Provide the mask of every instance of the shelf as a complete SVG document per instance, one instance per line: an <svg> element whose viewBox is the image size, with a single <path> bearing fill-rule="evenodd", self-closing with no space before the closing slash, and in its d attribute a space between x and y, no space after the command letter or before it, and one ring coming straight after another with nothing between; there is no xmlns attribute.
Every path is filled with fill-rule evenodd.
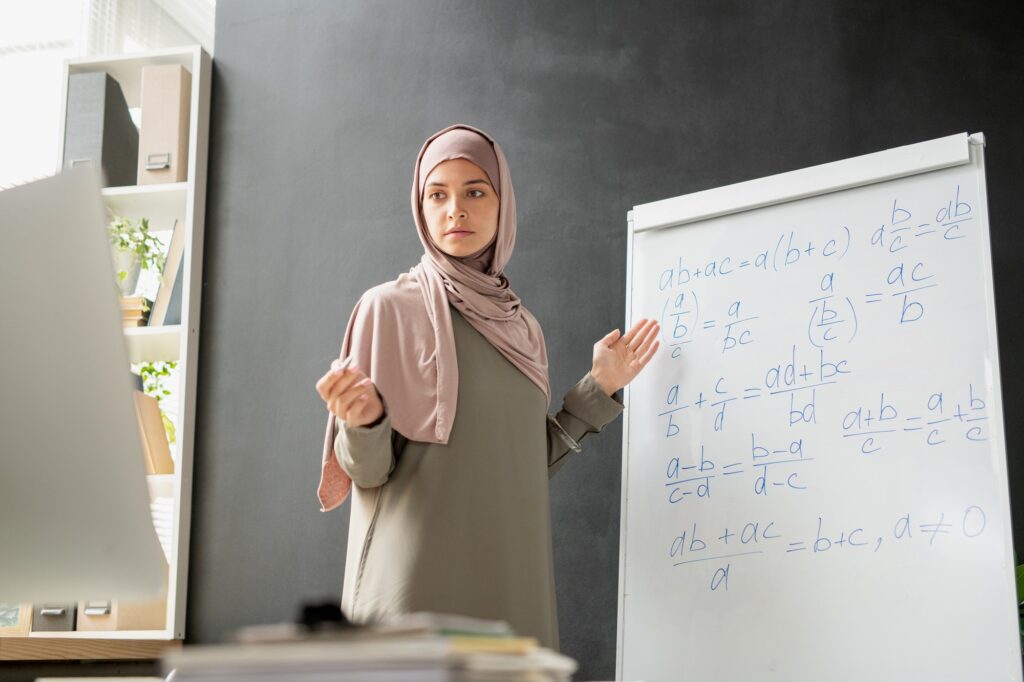
<svg viewBox="0 0 1024 682"><path fill-rule="evenodd" d="M138 363L162 361L178 361L180 354L181 325L166 325L154 327L128 327L123 329L127 344L129 359L132 364Z"/></svg>
<svg viewBox="0 0 1024 682"><path fill-rule="evenodd" d="M146 204L157 196L178 194L183 198L188 186L188 182L179 182L171 183L144 185L132 185L102 188L101 192L104 197L116 198L127 197L145 197Z"/></svg>
<svg viewBox="0 0 1024 682"><path fill-rule="evenodd" d="M191 518L191 485L197 376L204 224L205 218L211 72L211 58L197 44L132 54L95 56L65 60L57 169L63 166L68 77L73 74L103 71L118 81L128 107L135 110L141 103L141 71L144 66L180 64L192 74L189 115L187 182L109 187L102 189L102 201L112 212L135 221L145 216L149 221L150 230L163 240L178 220L185 237L182 265L181 325L122 327L130 363L177 361L181 373L175 409L178 425L174 474L146 476L151 501L162 498L160 510L166 509L166 498L173 500L171 529L168 536L163 514L161 544L168 559L166 630L51 633L35 633L26 637L0 638L0 660L112 659L159 658L166 649L180 647L184 636L188 578L188 555Z"/></svg>
<svg viewBox="0 0 1024 682"><path fill-rule="evenodd" d="M40 636L45 633L36 633L27 637L0 637L0 661L50 660L159 659L167 652L181 650L182 640L160 638L161 632L141 632L115 631L110 633L82 632L47 633L55 636ZM142 635L137 638L129 636L136 634Z"/></svg>
<svg viewBox="0 0 1024 682"><path fill-rule="evenodd" d="M102 189L102 194L105 205L118 215L137 220L142 217L148 218L151 232L170 231L174 225L175 220L182 221L186 218L188 183L178 183L151 185L135 185Z"/></svg>
<svg viewBox="0 0 1024 682"><path fill-rule="evenodd" d="M97 639L101 640L118 639L138 640L171 641L170 633L165 630L119 630L97 631L76 631L31 632L25 639Z"/></svg>

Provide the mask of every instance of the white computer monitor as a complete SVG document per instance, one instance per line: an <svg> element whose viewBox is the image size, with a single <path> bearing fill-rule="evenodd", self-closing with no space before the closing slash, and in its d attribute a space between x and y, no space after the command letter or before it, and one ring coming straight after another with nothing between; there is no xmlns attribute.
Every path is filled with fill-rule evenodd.
<svg viewBox="0 0 1024 682"><path fill-rule="evenodd" d="M0 192L0 603L34 602L106 598L153 598L165 591L165 561L151 519L141 440L132 395L133 389L97 170L83 167Z"/></svg>

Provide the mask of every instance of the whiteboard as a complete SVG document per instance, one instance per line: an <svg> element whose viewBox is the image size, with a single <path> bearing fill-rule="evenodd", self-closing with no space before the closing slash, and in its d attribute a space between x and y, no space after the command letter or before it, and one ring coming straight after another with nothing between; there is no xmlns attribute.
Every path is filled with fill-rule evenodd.
<svg viewBox="0 0 1024 682"><path fill-rule="evenodd" d="M962 134L633 208L628 217L627 327L644 316L660 320L662 348L625 391L617 674L620 680L1022 680L983 156L984 136Z"/></svg>

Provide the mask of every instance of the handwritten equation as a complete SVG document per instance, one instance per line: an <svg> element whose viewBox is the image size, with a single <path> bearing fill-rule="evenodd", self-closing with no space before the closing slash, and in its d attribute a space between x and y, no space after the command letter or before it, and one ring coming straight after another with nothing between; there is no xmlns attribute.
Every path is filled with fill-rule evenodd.
<svg viewBox="0 0 1024 682"><path fill-rule="evenodd" d="M707 588L727 590L732 564L765 554L818 556L837 552L876 554L891 546L935 546L955 536L969 541L985 533L987 500L945 512L901 515L882 527L876 515L853 527L834 523L828 505L804 522L795 521L794 512L832 500L837 485L854 487L893 474L878 463L926 463L937 453L961 459L987 453L992 432L991 377L987 364L948 373L947 366L959 366L962 343L950 331L971 324L966 316L975 311L949 303L964 287L965 276L958 266L977 248L975 201L959 182L952 182L941 193L929 192L930 201L891 195L850 219L749 227L735 239L695 237L685 253L650 247L657 268L645 267L650 285L640 298L660 316L663 353L659 373L648 379L644 439L651 449L640 485L677 529L664 531L665 545L651 549L679 571L711 561L717 565ZM737 510L761 509L761 517L735 526L710 520L735 517ZM923 339L931 349L949 347L940 364L919 349Z"/></svg>
<svg viewBox="0 0 1024 682"><path fill-rule="evenodd" d="M983 534L989 521L982 506L972 504L952 512L941 511L929 514L902 513L885 528L868 528L858 525L833 523L820 514L810 523L788 536L781 524L771 520L754 520L731 527L727 525L716 527L709 532L694 522L670 540L667 550L668 559L675 568L684 568L712 561L717 565L707 586L712 591L728 588L732 563L739 558L775 553L781 556L795 556L801 554L812 556L841 552L876 554L884 547L906 545L930 547L947 542L954 537L969 540L977 538Z"/></svg>
<svg viewBox="0 0 1024 682"><path fill-rule="evenodd" d="M818 348L830 343L853 343L859 326L858 307L881 306L899 324L912 324L925 318L930 296L935 297L941 282L934 270L929 267L926 256L914 257L917 240L939 240L952 248L968 236L973 214L972 204L962 197L960 185L955 185L944 205L938 208L929 222L922 222L895 197L885 221L873 228L858 230L862 243L854 243L854 232L849 225L814 230L815 238L792 230L780 233L770 242L740 256L722 255L691 264L681 254L674 265L659 272L656 291L661 294L660 319L664 343L673 358L681 358L685 345L710 338L719 346L722 354L738 350L756 341L759 315L744 308L742 300L732 301L725 310L703 309L696 285L735 277L741 273L756 273L768 279L793 268L824 265L816 290L808 291L807 341ZM866 246L876 258L892 257L892 264L875 289L855 291L843 285L835 269L854 246Z"/></svg>

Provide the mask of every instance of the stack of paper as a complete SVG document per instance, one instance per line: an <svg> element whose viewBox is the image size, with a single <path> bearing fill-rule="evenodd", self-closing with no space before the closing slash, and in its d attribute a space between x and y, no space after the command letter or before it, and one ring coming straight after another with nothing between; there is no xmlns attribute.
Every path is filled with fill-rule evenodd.
<svg viewBox="0 0 1024 682"><path fill-rule="evenodd" d="M255 682L336 682L385 680L399 682L561 682L570 680L577 667L574 660L539 646L533 638L515 636L504 623L429 614L413 614L400 620L371 627L352 628L335 633L299 637L291 627L247 629L244 643L192 646L166 654L163 660L164 672L173 682L230 682L236 680ZM442 631L458 632L462 634L446 634Z"/></svg>

